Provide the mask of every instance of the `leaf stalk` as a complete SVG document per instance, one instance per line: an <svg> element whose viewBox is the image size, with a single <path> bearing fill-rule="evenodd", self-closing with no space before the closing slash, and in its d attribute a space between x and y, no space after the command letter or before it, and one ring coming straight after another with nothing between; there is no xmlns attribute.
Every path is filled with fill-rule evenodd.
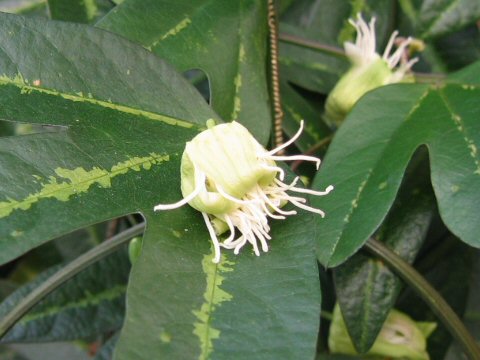
<svg viewBox="0 0 480 360"><path fill-rule="evenodd" d="M34 306L46 296L70 279L90 265L108 255L116 250L121 246L132 238L142 233L145 227L145 223L140 223L114 236L95 247L68 264L57 272L22 299L4 318L0 320L0 338L4 336L11 327Z"/></svg>
<svg viewBox="0 0 480 360"><path fill-rule="evenodd" d="M381 259L417 293L430 307L461 346L469 359L480 360L480 348L472 336L456 314L440 294L432 287L428 281L409 264L398 255L380 242L374 239L369 239L365 245L366 250L373 254Z"/></svg>

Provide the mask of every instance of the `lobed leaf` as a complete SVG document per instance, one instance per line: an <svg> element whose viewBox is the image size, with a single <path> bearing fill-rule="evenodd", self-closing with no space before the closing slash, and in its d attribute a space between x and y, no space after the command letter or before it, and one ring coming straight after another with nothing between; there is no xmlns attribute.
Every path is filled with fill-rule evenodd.
<svg viewBox="0 0 480 360"><path fill-rule="evenodd" d="M402 287L402 281L382 262L359 253L353 256L342 265L334 269L334 275L335 289L344 320L353 343L359 353L365 353L370 349L395 303ZM433 194L426 184L428 177L416 170L406 182L386 220L379 231L377 237L408 262L412 263L424 240L435 210L435 204ZM424 167L426 162L421 162L417 167Z"/></svg>
<svg viewBox="0 0 480 360"><path fill-rule="evenodd" d="M319 321L320 297L317 266L311 243L311 218L304 213L286 223L273 225L272 253L257 259L246 251L234 261L231 254L227 255L229 263L216 267L211 262L208 236L203 222L198 213L187 207L169 213L153 214L153 205L160 203L171 203L180 199L180 159L185 143L201 130L206 119L218 117L193 87L168 65L144 49L105 31L74 24L26 19L0 14L0 34L3 50L0 54L0 69L6 73L0 77L0 119L55 125L51 132L0 139L0 261L5 262L54 237L87 225L133 212L142 212L147 221L143 251L134 269L128 290L128 310L124 331L120 337L117 358L128 358L132 353L141 358L157 358L158 354L223 358L232 350L245 359L259 353L278 358L314 358ZM252 4L245 1L245 27L253 30L259 20ZM239 95L242 103L249 103L252 95L259 104L257 95L243 91ZM39 48L28 52L31 43L36 43ZM247 44L261 53L255 42ZM238 339L249 339L248 348ZM38 55L48 53L48 59Z"/></svg>
<svg viewBox="0 0 480 360"><path fill-rule="evenodd" d="M179 161L185 142L193 137L208 118L217 118L195 89L169 66L148 52L114 35L101 30L80 25L31 19L0 13L0 36L2 43L0 54L0 104L0 119L69 126L57 127L55 132L0 138L0 246L0 262L3 263L50 239L83 226L144 209L149 209L162 198L178 188L169 180L179 174ZM36 44L35 50L31 51L31 42ZM50 54L46 58L41 53Z"/></svg>
<svg viewBox="0 0 480 360"><path fill-rule="evenodd" d="M96 25L102 28L121 35L136 42L175 65L178 70L183 72L192 69L200 69L206 73L210 82L212 107L224 120L236 120L245 125L260 142L264 144L269 140L271 123L266 72L267 3L251 0L231 1L209 0L178 0L174 2L162 0L125 0Z"/></svg>
<svg viewBox="0 0 480 360"><path fill-rule="evenodd" d="M421 145L426 145L430 154L432 182L442 218L449 229L465 242L473 246L480 246L478 238L479 225L475 218L480 188L480 161L477 149L480 145L480 108L476 100L480 95L480 87L463 84L448 84L438 88L425 85L395 85L382 88L367 94L355 107L336 135L325 158L324 163L314 182L314 188L320 189L330 184L336 185L335 191L328 196L320 199L312 199L312 204L326 210L326 219L317 223L317 250L319 261L326 266L337 266L352 255L374 232L383 220L395 197L407 164L415 150Z"/></svg>
<svg viewBox="0 0 480 360"><path fill-rule="evenodd" d="M127 300L128 304L126 321L115 352L115 360L138 358L147 359L155 358L242 359L260 358L265 359L308 359L314 357L319 324L320 296L318 273L311 241L313 228L310 216L304 214L273 225L269 253L256 258L251 249L245 248L238 257L225 250L219 265L212 264L213 256L207 231L199 219L201 215L188 208L182 208L174 211L147 216L147 226L142 254L133 267ZM153 217L159 217L162 221L150 221Z"/></svg>

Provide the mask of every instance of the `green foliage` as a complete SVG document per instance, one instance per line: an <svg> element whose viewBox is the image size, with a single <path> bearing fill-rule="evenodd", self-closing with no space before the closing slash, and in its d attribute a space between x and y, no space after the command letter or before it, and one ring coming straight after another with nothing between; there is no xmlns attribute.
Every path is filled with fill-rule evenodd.
<svg viewBox="0 0 480 360"><path fill-rule="evenodd" d="M250 0L220 2L216 0L186 0L173 2L154 0L132 0L124 2L100 21L96 26L117 33L142 45L149 50L172 63L180 71L199 69L206 72L210 83L212 108L226 121L235 120L243 124L264 144L268 141L271 121L269 110L265 61L266 57L266 2ZM219 61L224 65L218 67Z"/></svg>
<svg viewBox="0 0 480 360"><path fill-rule="evenodd" d="M439 88L425 85L394 85L371 92L359 102L337 133L314 184L314 188L323 188L325 184L335 183L337 188L343 189L319 200L312 199L313 205L321 205L331 215L318 225L317 242L319 261L328 266L338 265L355 252L374 232L383 220L395 197L406 167L414 151L421 145L426 145L430 154L432 182L442 218L451 231L464 241L474 246L480 246L478 238L479 224L474 220L476 211L480 183L478 179L480 171L477 147L480 142L479 121L480 109L470 106L480 95L480 91L476 86L465 83L457 83L443 86Z"/></svg>
<svg viewBox="0 0 480 360"><path fill-rule="evenodd" d="M2 338L2 342L39 342L72 340L94 336L99 333L111 331L121 327L123 320L125 291L130 267L127 255L123 251L114 254L93 265L73 279L52 293L36 306ZM56 266L41 274L33 281L20 288L7 298L0 307L0 314L3 316L9 311L27 294L47 279L54 271L58 271L62 266Z"/></svg>
<svg viewBox="0 0 480 360"><path fill-rule="evenodd" d="M351 257L344 265L334 270L335 287L342 313L355 346L359 353L366 353L375 340L388 314L395 304L402 287L400 279L382 262L368 257L364 254L358 253ZM435 211L433 195L427 184L428 177L423 176L419 178L419 170L425 172L425 159L423 153L411 162L417 163L414 172L411 166L409 178L403 186L393 208L376 236L407 261L413 262L423 242Z"/></svg>
<svg viewBox="0 0 480 360"><path fill-rule="evenodd" d="M77 0L73 1L71 0L67 1L63 0L48 0L48 6L51 18L53 19L67 21L83 23L89 23L96 17L98 10L95 0Z"/></svg>
<svg viewBox="0 0 480 360"><path fill-rule="evenodd" d="M393 268L361 251L368 238L377 238L426 276L460 315L464 312L473 334L478 334L477 283L465 280L478 275L480 176L480 38L478 1L367 0L363 1L285 0L277 4L280 37L278 66L284 133L291 139L304 119L306 129L287 152L324 157L319 173L297 161L292 167L312 189L323 191L330 183L336 189L325 197L311 196L311 205L326 212L325 218L302 210L285 220L271 220L270 251L257 257L247 245L238 255L223 248L220 264L212 264L213 248L201 214L188 206L169 211L153 212L153 206L181 201L180 164L185 144L206 128L206 120L242 122L265 148L272 148L274 107L267 1L177 0L75 0L0 0L0 19L0 277L1 319L56 271L80 254L139 222L145 221L145 235L130 242L130 261L126 248L93 264L32 308L3 338L2 342L32 342L80 340L85 347L98 348L94 359L358 359L329 353L325 347L329 321L320 322L338 301L352 342L360 353L368 352L392 309L399 308L417 321L440 321L405 288ZM325 99L350 65L340 46L355 39L355 29L347 21L361 12L366 19L377 16L377 49L383 49L392 30L424 40L426 48L414 70L462 70L449 74L418 74L416 83L390 85L375 89L361 98L337 130L324 123ZM462 356L460 346L449 348L451 335L442 325L428 340L431 359ZM2 345L0 358L21 359L14 350ZM290 170L286 170L287 184L295 178Z"/></svg>

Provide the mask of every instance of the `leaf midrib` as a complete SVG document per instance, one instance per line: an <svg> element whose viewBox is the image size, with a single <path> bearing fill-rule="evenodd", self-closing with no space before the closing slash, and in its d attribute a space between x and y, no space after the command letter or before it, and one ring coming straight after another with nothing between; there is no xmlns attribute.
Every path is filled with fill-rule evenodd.
<svg viewBox="0 0 480 360"><path fill-rule="evenodd" d="M132 115L141 116L150 120L159 121L163 122L167 124L187 128L192 128L195 124L174 117L136 108L129 106L98 99L91 97L87 97L76 94L61 92L60 91L36 86L26 83L21 75L18 76L12 79L5 75L0 76L0 86L5 85L12 85L20 89L22 93L26 93L37 92L43 94L54 96L58 96L66 100L77 102L84 102L121 112Z"/></svg>

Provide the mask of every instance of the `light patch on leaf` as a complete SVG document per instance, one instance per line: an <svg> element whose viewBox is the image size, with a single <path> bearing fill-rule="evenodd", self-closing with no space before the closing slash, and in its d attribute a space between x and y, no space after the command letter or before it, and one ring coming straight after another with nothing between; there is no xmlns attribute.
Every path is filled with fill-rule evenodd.
<svg viewBox="0 0 480 360"><path fill-rule="evenodd" d="M97 306L104 301L112 301L119 298L124 297L126 290L126 285L118 285L107 289L102 292L94 294L85 291L85 297L72 302L60 305L55 305L38 312L31 311L20 320L20 324L26 324L32 321L59 314L60 312L64 312L70 309L77 309L92 306Z"/></svg>
<svg viewBox="0 0 480 360"><path fill-rule="evenodd" d="M243 44L240 44L239 51L239 62L245 62L246 56L246 54L245 49Z"/></svg>
<svg viewBox="0 0 480 360"><path fill-rule="evenodd" d="M304 130L309 136L311 136L314 142L319 142L323 139L322 138L318 133L315 128L310 122L306 122ZM304 121L304 117L295 111L291 106L285 105L285 107L288 112L295 121L299 124L303 119Z"/></svg>
<svg viewBox="0 0 480 360"><path fill-rule="evenodd" d="M351 216L353 212L358 206L358 202L361 195L367 183L368 179L369 179L373 169L369 169L369 170L364 181L359 185L356 196L355 197L351 202L351 206L350 210L346 215L344 219L345 224L349 223L350 219Z"/></svg>
<svg viewBox="0 0 480 360"><path fill-rule="evenodd" d="M193 333L200 339L201 352L198 360L207 360L213 350L213 340L220 338L220 331L211 326L211 318L216 308L226 301L229 301L233 298L232 295L220 288L225 278L221 274L232 271L233 262L227 261L223 254L220 263L216 264L212 262L213 253L204 256L202 262L202 267L206 277L206 288L203 296L205 301L201 306L199 310L194 310L193 313L199 321L194 323L194 329Z"/></svg>
<svg viewBox="0 0 480 360"><path fill-rule="evenodd" d="M191 19L188 17L186 17L176 25L169 30L165 33L157 40L153 42L150 46L146 47L150 51L154 48L162 41L171 36L175 36L176 35L186 28L187 28L190 23L191 23Z"/></svg>
<svg viewBox="0 0 480 360"><path fill-rule="evenodd" d="M140 116L150 120L163 122L167 124L187 128L193 127L193 123L160 114L138 109L123 105L113 103L110 99L104 100L95 99L90 93L86 96L81 92L73 94L69 93L64 93L50 89L38 87L34 85L30 85L28 80L23 78L22 74L17 74L15 77L11 78L5 75L0 75L0 86L8 85L12 85L20 89L20 93L26 95L30 94L33 92L54 96L58 96L64 99L76 102L84 102L96 105L113 110L136 116Z"/></svg>
<svg viewBox="0 0 480 360"><path fill-rule="evenodd" d="M386 182L381 182L383 183L379 184L378 189L381 190L385 190L383 189L387 188L388 184L388 182L384 181Z"/></svg>
<svg viewBox="0 0 480 360"><path fill-rule="evenodd" d="M84 0L84 4L87 17L88 20L90 21L94 19L97 16L98 12L97 4L96 4L95 0Z"/></svg>
<svg viewBox="0 0 480 360"><path fill-rule="evenodd" d="M170 343L171 341L171 336L168 332L164 331L162 331L159 336L161 342L164 343Z"/></svg>
<svg viewBox="0 0 480 360"><path fill-rule="evenodd" d="M474 163L476 168L473 174L480 175L480 160L479 160L477 147L473 139L468 136L465 129L462 118L457 114L455 114L444 96L443 99L448 109L452 114L451 118L455 123L457 129L460 133L466 143L468 150L469 148L469 153Z"/></svg>
<svg viewBox="0 0 480 360"><path fill-rule="evenodd" d="M235 90L233 109L231 117L232 121L237 119L241 109L241 101L239 93L240 93L240 89L242 85L242 78L240 74L236 74L234 81Z"/></svg>
<svg viewBox="0 0 480 360"><path fill-rule="evenodd" d="M68 201L71 196L86 192L93 184L97 184L105 188L111 187L111 179L115 177L126 173L131 170L137 171L150 169L152 165L162 163L160 162L169 161L169 155L162 155L152 153L145 157L136 157L130 158L113 166L109 171L96 167L91 170L86 170L82 167L78 167L74 169L56 168L55 172L58 177L50 176L47 182L43 184L41 189L21 200L7 199L9 200L0 203L0 218L8 216L15 210L27 210L35 203L43 199L50 198L54 198L60 201Z"/></svg>

